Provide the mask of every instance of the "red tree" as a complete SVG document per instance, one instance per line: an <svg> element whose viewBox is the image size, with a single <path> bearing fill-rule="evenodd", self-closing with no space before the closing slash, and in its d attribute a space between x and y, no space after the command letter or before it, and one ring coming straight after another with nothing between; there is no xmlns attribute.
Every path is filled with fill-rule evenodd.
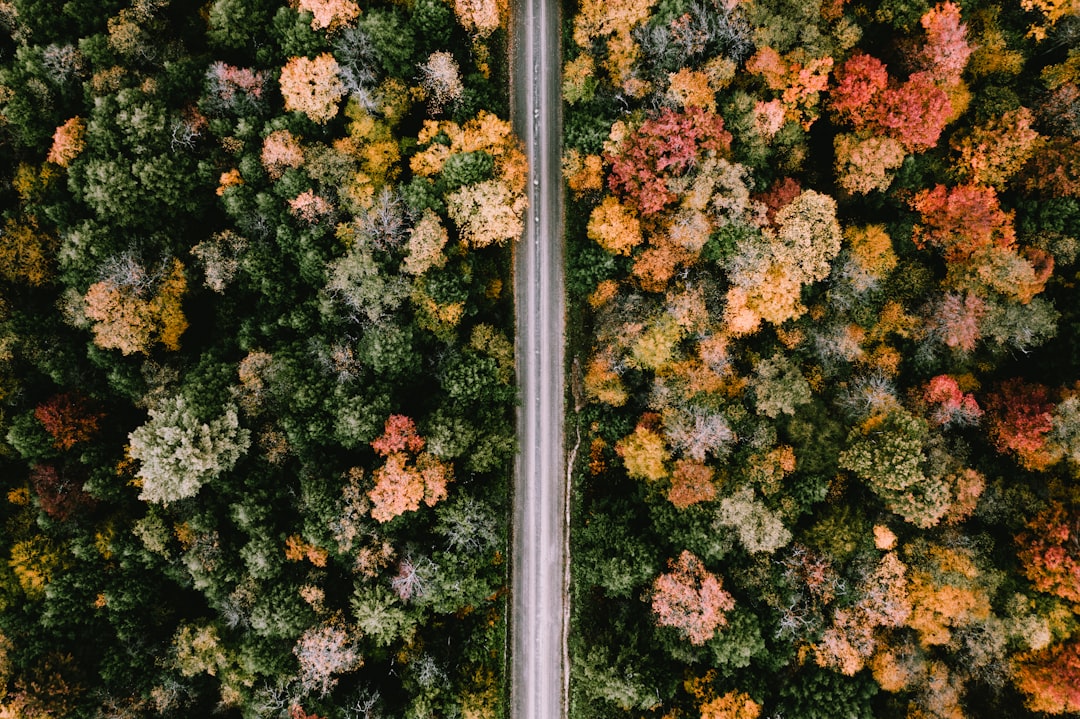
<svg viewBox="0 0 1080 719"><path fill-rule="evenodd" d="M1055 502L1047 509L1041 512L1028 523L1026 531L1017 536L1016 541L1021 548L1019 557L1027 577L1038 590L1052 594L1074 603L1080 603L1080 515L1068 512L1062 504Z"/></svg>
<svg viewBox="0 0 1080 719"><path fill-rule="evenodd" d="M834 74L836 84L830 92L832 109L840 120L850 122L858 128L873 120L878 112L876 101L882 91L888 86L889 78L885 65L878 59L864 53L858 52L839 66Z"/></svg>
<svg viewBox="0 0 1080 719"><path fill-rule="evenodd" d="M78 443L91 439L98 430L103 415L92 411L83 397L69 393L63 393L52 397L35 408L34 416L52 437L54 445L57 449L66 450Z"/></svg>
<svg viewBox="0 0 1080 719"><path fill-rule="evenodd" d="M913 240L920 249L929 244L942 250L948 263L968 261L977 250L990 246L1012 248L1016 240L1012 213L1001 209L995 191L989 187L973 185L962 185L950 188L938 185L932 189L919 192L912 202L912 207L921 214L921 221L913 230Z"/></svg>
<svg viewBox="0 0 1080 719"><path fill-rule="evenodd" d="M674 627L693 644L700 645L712 638L719 629L727 624L726 612L734 608L734 598L722 588L720 579L706 570L701 560L691 553L684 550L677 560L668 560L669 571L657 577L653 584L652 609L660 625Z"/></svg>
<svg viewBox="0 0 1080 719"><path fill-rule="evenodd" d="M1001 383L996 391L988 397L986 405L990 420L989 430L990 438L999 452L1015 454L1022 467L1033 470L1041 470L1052 464L1053 458L1045 449L1048 434L1052 428L1052 413L1054 406L1049 389L1043 385L1026 383L1018 377Z"/></svg>
<svg viewBox="0 0 1080 719"><path fill-rule="evenodd" d="M938 375L931 379L924 390L923 399L931 405L930 418L932 422L944 426L956 424L967 425L976 423L983 413L972 394L964 394L954 378L948 375Z"/></svg>
<svg viewBox="0 0 1080 719"><path fill-rule="evenodd" d="M1014 669L1014 681L1017 687L1027 695L1027 706L1034 711L1056 714L1080 712L1080 639L1075 638L1069 641L1052 646L1046 649L1021 655Z"/></svg>
<svg viewBox="0 0 1080 719"><path fill-rule="evenodd" d="M947 93L938 85L930 72L913 73L906 82L887 89L881 93L874 122L888 135L901 142L909 152L927 150L935 145L948 121L953 109Z"/></svg>
<svg viewBox="0 0 1080 719"><path fill-rule="evenodd" d="M93 507L94 499L82 489L82 483L70 476L67 472L52 465L37 465L31 470L30 479L32 488L38 496L41 509L50 517L59 521L65 521L80 509Z"/></svg>
<svg viewBox="0 0 1080 719"><path fill-rule="evenodd" d="M395 414L388 417L384 427L384 433L370 444L379 455L386 456L400 451L418 452L422 450L425 444L424 439L418 435L414 421L406 415Z"/></svg>
<svg viewBox="0 0 1080 719"><path fill-rule="evenodd" d="M702 151L727 152L733 136L724 129L723 119L718 115L698 107L687 107L681 113L665 107L655 118L647 120L623 141L617 154L610 154L605 158L612 165L608 183L611 190L622 194L636 203L643 215L656 213L675 200L677 195L667 187L667 179L684 174L695 164Z"/></svg>

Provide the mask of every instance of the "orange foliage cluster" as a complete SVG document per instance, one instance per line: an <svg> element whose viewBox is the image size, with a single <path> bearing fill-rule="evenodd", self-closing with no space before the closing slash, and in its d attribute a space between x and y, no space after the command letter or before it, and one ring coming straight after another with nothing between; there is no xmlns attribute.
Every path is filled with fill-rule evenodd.
<svg viewBox="0 0 1080 719"><path fill-rule="evenodd" d="M360 7L351 0L296 0L298 10L310 12L312 16L311 27L315 30L324 29L331 32L352 24L360 14Z"/></svg>
<svg viewBox="0 0 1080 719"><path fill-rule="evenodd" d="M66 450L81 442L88 441L98 432L103 414L91 410L86 399L77 394L63 393L52 397L47 401L37 406L34 411L34 416L52 437L54 446L58 449Z"/></svg>
<svg viewBox="0 0 1080 719"><path fill-rule="evenodd" d="M153 344L159 343L169 350L179 350L179 340L188 325L181 306L183 296L186 290L186 281L182 264L174 258L153 296L144 297L138 288L106 280L91 285L84 298L86 315L93 323L94 342L104 349L119 349L125 355L138 352L146 354Z"/></svg>
<svg viewBox="0 0 1080 719"><path fill-rule="evenodd" d="M323 53L312 59L301 57L291 57L281 71L279 82L286 110L305 113L313 122L324 124L336 116L339 110L338 103L346 92L339 76L340 68L337 62L330 53Z"/></svg>
<svg viewBox="0 0 1080 719"><path fill-rule="evenodd" d="M52 146L46 160L62 167L68 167L73 160L85 149L86 143L85 138L86 124L79 116L71 118L57 128L54 134Z"/></svg>
<svg viewBox="0 0 1080 719"><path fill-rule="evenodd" d="M416 511L422 502L428 506L433 506L447 496L447 486L453 478L452 466L424 450L425 440L416 433L415 422L405 415L391 415L386 422L383 434L371 443L373 449L387 460L373 474L375 485L367 494L372 503L371 516L379 522L386 522L408 511Z"/></svg>
<svg viewBox="0 0 1080 719"><path fill-rule="evenodd" d="M289 535L286 540L285 557L290 561L300 561L307 560L317 567L325 567L328 557L328 552L324 549L312 544L306 542L298 535Z"/></svg>
<svg viewBox="0 0 1080 719"><path fill-rule="evenodd" d="M1027 577L1039 591L1050 593L1071 602L1080 604L1080 514L1069 512L1061 502L1055 502L1028 522L1026 531L1016 537L1020 549L1019 557Z"/></svg>

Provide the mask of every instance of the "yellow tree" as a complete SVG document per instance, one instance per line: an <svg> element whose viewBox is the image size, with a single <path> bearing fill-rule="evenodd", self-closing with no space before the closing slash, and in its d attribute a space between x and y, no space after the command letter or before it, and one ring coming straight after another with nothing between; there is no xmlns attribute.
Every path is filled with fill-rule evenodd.
<svg viewBox="0 0 1080 719"><path fill-rule="evenodd" d="M588 237L596 242L611 254L630 255L632 249L643 242L641 226L636 214L628 207L620 202L617 197L610 195L604 198L601 203L594 208L590 216L587 228Z"/></svg>
<svg viewBox="0 0 1080 719"><path fill-rule="evenodd" d="M159 282L153 295L143 286L137 285L134 278L110 278L91 285L84 298L86 317L94 322L92 327L95 344L106 349L119 349L125 355L140 352L145 354L154 343L159 343L169 350L179 350L179 340L188 325L182 309L182 298L186 290L186 280L182 264L174 258ZM132 272L146 272L136 265Z"/></svg>
<svg viewBox="0 0 1080 719"><path fill-rule="evenodd" d="M49 234L39 229L36 218L31 215L17 219L9 218L0 232L0 276L12 283L23 283L33 286L39 286L45 284L51 276L51 257L56 245L56 240Z"/></svg>

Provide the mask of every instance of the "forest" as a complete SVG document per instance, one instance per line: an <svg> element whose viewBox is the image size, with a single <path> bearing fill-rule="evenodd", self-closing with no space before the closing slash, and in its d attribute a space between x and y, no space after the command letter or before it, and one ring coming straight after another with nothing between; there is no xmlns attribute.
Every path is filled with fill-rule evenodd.
<svg viewBox="0 0 1080 719"><path fill-rule="evenodd" d="M508 122L505 0L358 2L351 0L4 0L0 10L0 716L13 718L266 717L349 719L504 716L506 529L515 401L510 246L521 231L526 161Z"/></svg>
<svg viewBox="0 0 1080 719"><path fill-rule="evenodd" d="M563 68L571 384L567 436L580 449L574 475L571 718L727 719L949 719L1080 714L1080 308L1077 295L1080 212L1080 19L1077 4L1059 0L584 0L564 3Z"/></svg>

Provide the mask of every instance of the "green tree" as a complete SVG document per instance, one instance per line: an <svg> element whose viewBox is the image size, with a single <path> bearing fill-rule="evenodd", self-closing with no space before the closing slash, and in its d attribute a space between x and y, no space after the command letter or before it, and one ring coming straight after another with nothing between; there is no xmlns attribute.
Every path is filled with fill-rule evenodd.
<svg viewBox="0 0 1080 719"><path fill-rule="evenodd" d="M236 409L229 405L220 416L208 422L201 421L190 408L183 396L175 395L164 400L149 412L150 420L129 434L131 457L141 463L136 476L142 481L141 500L157 503L168 503L195 495L203 485L231 469L246 451L250 443L250 433L239 425Z"/></svg>

